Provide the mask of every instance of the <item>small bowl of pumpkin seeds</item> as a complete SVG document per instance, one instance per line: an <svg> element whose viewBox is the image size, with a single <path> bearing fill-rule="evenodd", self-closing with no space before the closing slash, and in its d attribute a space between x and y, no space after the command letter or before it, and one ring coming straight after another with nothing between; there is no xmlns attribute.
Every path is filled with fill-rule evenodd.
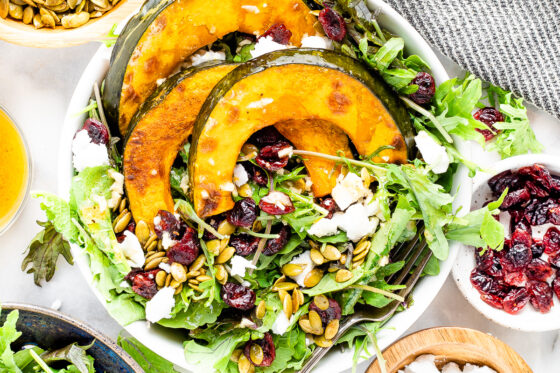
<svg viewBox="0 0 560 373"><path fill-rule="evenodd" d="M120 23L138 10L144 0L0 0L0 39L11 43L33 47L57 48L81 44L92 41L106 41L114 25Z"/></svg>

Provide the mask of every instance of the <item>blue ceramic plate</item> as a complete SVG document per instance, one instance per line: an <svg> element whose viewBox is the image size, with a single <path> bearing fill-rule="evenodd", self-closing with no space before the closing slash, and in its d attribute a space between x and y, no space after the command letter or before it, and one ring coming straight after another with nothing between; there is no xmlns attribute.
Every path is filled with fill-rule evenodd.
<svg viewBox="0 0 560 373"><path fill-rule="evenodd" d="M114 342L104 335L94 330L86 324L59 312L32 305L4 303L2 307L2 312L0 316L0 326L4 323L9 312L16 309L20 312L17 324L17 330L22 333L19 339L11 345L15 351L26 344L32 343L46 349L54 349L61 348L75 342L81 345L88 345L95 340L94 344L87 351L95 360L95 368L97 372L116 373L143 373L143 371L131 357Z"/></svg>

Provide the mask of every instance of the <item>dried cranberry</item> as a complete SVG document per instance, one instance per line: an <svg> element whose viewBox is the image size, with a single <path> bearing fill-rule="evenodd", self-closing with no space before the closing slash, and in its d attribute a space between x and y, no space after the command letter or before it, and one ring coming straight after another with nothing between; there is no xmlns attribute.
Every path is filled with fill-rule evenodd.
<svg viewBox="0 0 560 373"><path fill-rule="evenodd" d="M153 298L157 292L157 286L155 282L155 278L156 274L160 271L160 269L156 269L146 272L140 272L136 274L132 280L132 290L137 294L147 299Z"/></svg>
<svg viewBox="0 0 560 373"><path fill-rule="evenodd" d="M552 285L554 292L559 299L560 299L560 276L559 278L557 274L557 277L553 280Z"/></svg>
<svg viewBox="0 0 560 373"><path fill-rule="evenodd" d="M548 256L548 262L552 265L558 268L560 268L560 253L552 255L552 254Z"/></svg>
<svg viewBox="0 0 560 373"><path fill-rule="evenodd" d="M256 296L253 290L247 287L233 283L227 283L222 286L221 292L221 296L223 300L228 306L245 311L254 308L255 304Z"/></svg>
<svg viewBox="0 0 560 373"><path fill-rule="evenodd" d="M250 179L258 185L261 186L267 186L268 184L268 176L266 172L259 167L250 162L244 162L243 165L245 168L248 174Z"/></svg>
<svg viewBox="0 0 560 373"><path fill-rule="evenodd" d="M532 238L530 233L525 230L520 229L516 229L513 233L511 238L511 242L510 246L521 245L525 246L526 248L530 248L532 245Z"/></svg>
<svg viewBox="0 0 560 373"><path fill-rule="evenodd" d="M243 351L246 357L256 366L263 367L267 367L271 365L274 360L276 355L274 343L272 337L269 333L265 333L264 338L257 340L252 340L246 343ZM263 358L262 363L258 364L252 361L250 352L251 350L251 345L258 344L261 348L263 352Z"/></svg>
<svg viewBox="0 0 560 373"><path fill-rule="evenodd" d="M286 28L285 24L274 24L260 37L262 38L270 36L274 42L285 45L288 45L291 37L292 36L292 32Z"/></svg>
<svg viewBox="0 0 560 373"><path fill-rule="evenodd" d="M503 203L499 208L508 210L514 206L518 207L516 206L522 205L527 202L531 199L531 195L527 189L523 188L523 189L516 190L508 193L504 199Z"/></svg>
<svg viewBox="0 0 560 373"><path fill-rule="evenodd" d="M200 250L200 245L197 233L193 228L187 227L186 231L182 238L177 242L173 246L167 250L167 256L171 262L177 262L184 265L189 265L198 257Z"/></svg>
<svg viewBox="0 0 560 373"><path fill-rule="evenodd" d="M500 260L501 267L508 272L514 272L519 271L523 269L529 264L532 259L532 253L529 247L522 244L514 244L511 248Z"/></svg>
<svg viewBox="0 0 560 373"><path fill-rule="evenodd" d="M550 264L538 258L534 258L529 264L526 269L526 273L528 278L532 280L546 281L555 273L550 265Z"/></svg>
<svg viewBox="0 0 560 373"><path fill-rule="evenodd" d="M478 269L485 272L487 270L492 267L493 263L494 255L494 251L489 249L486 249L483 254L482 252L482 248L477 248L476 250L475 257Z"/></svg>
<svg viewBox="0 0 560 373"><path fill-rule="evenodd" d="M118 234L117 235L116 237L118 242L121 243L124 241L125 237L124 232L128 231L134 233L136 226L135 222L133 221L131 221L127 226L124 231Z"/></svg>
<svg viewBox="0 0 560 373"><path fill-rule="evenodd" d="M266 146L261 149L259 153L255 159L256 163L263 168L269 171L277 171L285 167L289 160L292 147L289 143L285 142L280 142L275 144Z"/></svg>
<svg viewBox="0 0 560 373"><path fill-rule="evenodd" d="M527 275L524 272L520 271L518 272L506 272L504 276L504 282L509 285L517 287L524 287L526 284L528 279Z"/></svg>
<svg viewBox="0 0 560 373"><path fill-rule="evenodd" d="M258 209L256 203L252 198L248 197L243 199L236 202L232 210L228 211L227 218L228 222L233 225L241 227L250 228L256 219L258 214Z"/></svg>
<svg viewBox="0 0 560 373"><path fill-rule="evenodd" d="M548 199L544 201L541 201L537 199L533 199L524 209L526 217L532 225L541 225L546 223L548 219L548 212L551 208L559 206L553 199Z"/></svg>
<svg viewBox="0 0 560 373"><path fill-rule="evenodd" d="M287 141L285 137L281 135L279 131L273 126L268 126L254 133L247 142L253 143L259 147L262 147L275 144L283 141Z"/></svg>
<svg viewBox="0 0 560 373"><path fill-rule="evenodd" d="M524 308L529 301L529 294L525 288L520 288L516 289L512 289L503 300L503 310L511 314L517 314L520 310Z"/></svg>
<svg viewBox="0 0 560 373"><path fill-rule="evenodd" d="M124 278L127 282L132 283L133 280L135 276L139 273L143 272L143 270L139 268L133 268Z"/></svg>
<svg viewBox="0 0 560 373"><path fill-rule="evenodd" d="M169 234L169 238L174 240L178 240L183 234L186 228L186 224L179 220L175 215L168 211L163 210L159 210L157 215L153 222L155 222L154 226L155 232L159 239L163 239L163 233L166 232Z"/></svg>
<svg viewBox="0 0 560 373"><path fill-rule="evenodd" d="M548 210L548 221L553 224L558 225L560 225L560 207L553 207Z"/></svg>
<svg viewBox="0 0 560 373"><path fill-rule="evenodd" d="M560 231L555 227L550 227L545 234L543 238L543 243L545 248L544 253L551 255L557 254L560 250Z"/></svg>
<svg viewBox="0 0 560 373"><path fill-rule="evenodd" d="M530 300L533 307L538 311L542 313L547 313L553 305L553 293L552 289L547 282L541 281L531 281L527 289L530 295Z"/></svg>
<svg viewBox="0 0 560 373"><path fill-rule="evenodd" d="M513 211L509 210L510 216L510 231L513 232L519 229L527 232L532 235L532 231L531 226L529 222L522 211Z"/></svg>
<svg viewBox="0 0 560 373"><path fill-rule="evenodd" d="M538 198L545 198L549 196L549 192L546 189L542 188L538 183L528 180L530 181L526 181L525 186L525 187L529 192L531 196Z"/></svg>
<svg viewBox="0 0 560 373"><path fill-rule="evenodd" d="M282 215L286 214L291 213L296 210L290 198L287 194L281 192L275 191L271 191L265 196L260 200L259 205L260 209L265 212L272 215Z"/></svg>
<svg viewBox="0 0 560 373"><path fill-rule="evenodd" d="M86 130L91 140L95 144L99 144L108 145L110 137L107 127L97 120L92 118L88 118L85 122L82 129Z"/></svg>
<svg viewBox="0 0 560 373"><path fill-rule="evenodd" d="M419 72L410 84L418 86L418 90L415 92L409 95L410 99L417 104L422 105L431 102L435 93L435 81L433 77L428 73L424 72Z"/></svg>
<svg viewBox="0 0 560 373"><path fill-rule="evenodd" d="M340 306L336 300L329 298L329 307L325 310L321 310L313 301L309 305L309 310L312 310L318 313L322 321L323 326L325 327L334 319L341 320L341 310Z"/></svg>
<svg viewBox="0 0 560 373"><path fill-rule="evenodd" d="M482 133L486 141L490 140L495 136L497 131L493 125L497 122L503 122L505 119L502 113L496 109L492 107L487 107L480 109L473 115L474 119L478 120L482 122L488 126L490 130L486 129L482 130L481 129L477 129L478 132Z"/></svg>
<svg viewBox="0 0 560 373"><path fill-rule="evenodd" d="M503 298L499 296L491 294L481 294L481 299L486 303L493 307L498 309L502 309L503 307Z"/></svg>
<svg viewBox="0 0 560 373"><path fill-rule="evenodd" d="M213 216L206 222L211 226L216 230L217 230L220 224L226 219L225 214L219 214L221 215ZM203 236L204 240L209 240L218 239L213 234L206 230L205 229Z"/></svg>
<svg viewBox="0 0 560 373"><path fill-rule="evenodd" d="M493 193L495 197L499 197L507 186L509 192L517 189L522 186L520 176L515 173L512 173L511 170L507 170L496 175L489 179L488 184Z"/></svg>
<svg viewBox="0 0 560 373"><path fill-rule="evenodd" d="M278 233L279 237L274 239L267 240L265 248L263 250L263 254L268 256L273 255L280 251L284 247L288 241L290 237L290 230L289 226L285 226L283 225L280 229Z"/></svg>
<svg viewBox="0 0 560 373"><path fill-rule="evenodd" d="M328 38L335 41L340 42L343 40L346 35L346 25L343 17L337 12L329 7L325 7L319 14L318 19L322 26L324 31Z"/></svg>
<svg viewBox="0 0 560 373"><path fill-rule="evenodd" d="M534 239L531 248L533 258L540 258L544 251L544 246L542 242Z"/></svg>
<svg viewBox="0 0 560 373"><path fill-rule="evenodd" d="M236 254L243 256L247 256L253 254L257 250L259 242L260 242L260 238L248 235L248 234L243 233L238 235L231 237L229 244L236 249Z"/></svg>
<svg viewBox="0 0 560 373"><path fill-rule="evenodd" d="M534 165L521 168L518 171L519 175L522 175L527 177L531 180L540 184L546 191L550 190L555 182L552 177L549 171L543 166L539 164L534 164Z"/></svg>
<svg viewBox="0 0 560 373"><path fill-rule="evenodd" d="M328 211L328 215L326 217L327 219L331 219L334 213L337 209L337 205L333 199L329 197L326 197L328 198L324 198L320 203L320 206L326 210Z"/></svg>
<svg viewBox="0 0 560 373"><path fill-rule="evenodd" d="M472 271L470 277L471 284L481 293L489 293L493 289L495 285L495 281L493 277L487 275L475 268Z"/></svg>

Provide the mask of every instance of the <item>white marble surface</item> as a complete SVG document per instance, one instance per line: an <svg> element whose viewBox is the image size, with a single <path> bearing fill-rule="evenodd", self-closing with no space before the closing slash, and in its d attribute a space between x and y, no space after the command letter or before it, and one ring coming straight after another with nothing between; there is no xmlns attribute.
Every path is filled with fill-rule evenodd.
<svg viewBox="0 0 560 373"><path fill-rule="evenodd" d="M44 50L19 47L0 42L0 103L8 110L23 129L32 153L33 163L33 190L56 191L56 170L59 135L67 105L82 71L99 45L91 43L84 46L58 50ZM28 243L39 229L34 220L44 218L36 201L29 200L20 218L7 233L0 237L0 301L5 302L25 302L49 307L57 298L62 301L62 311L86 322L113 338L117 336L121 328L107 313L91 292L76 267L71 266L61 260L54 278L40 288L35 286L31 275L25 274L20 269L23 253ZM487 320L465 301L450 277L437 297L422 318L414 324L408 332L435 326L459 326L468 327L491 333L509 344L525 358L535 373L550 373L560 366L560 344L557 340L559 332L529 333L510 330ZM560 122L537 110L531 110L530 117L538 125L537 132L539 138L549 144L557 144L560 137ZM451 61L443 61L451 76L461 71ZM548 152L560 154L560 146L551 146ZM361 364L358 371L365 372L366 365Z"/></svg>

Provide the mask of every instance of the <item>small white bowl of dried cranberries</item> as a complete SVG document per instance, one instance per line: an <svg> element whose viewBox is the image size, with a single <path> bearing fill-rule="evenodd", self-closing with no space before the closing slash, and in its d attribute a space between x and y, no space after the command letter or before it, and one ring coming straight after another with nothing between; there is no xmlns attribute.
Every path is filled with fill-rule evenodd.
<svg viewBox="0 0 560 373"><path fill-rule="evenodd" d="M506 237L504 248L500 251L464 246L458 255L453 268L453 276L459 288L468 301L480 312L489 319L504 326L523 331L542 331L560 329L560 158L541 154L533 154L513 157L494 164L490 173L479 173L474 181L471 209L476 209L498 199L507 186L508 192L500 208L499 220L504 226Z"/></svg>

